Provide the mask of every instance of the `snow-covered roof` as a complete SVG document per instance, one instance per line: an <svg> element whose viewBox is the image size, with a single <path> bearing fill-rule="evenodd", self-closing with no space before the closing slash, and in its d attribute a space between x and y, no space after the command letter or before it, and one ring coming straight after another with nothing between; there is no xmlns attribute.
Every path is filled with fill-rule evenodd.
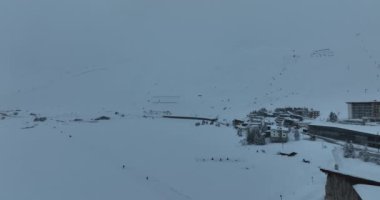
<svg viewBox="0 0 380 200"><path fill-rule="evenodd" d="M355 185L354 187L357 193L358 193L362 200L378 200L380 196L380 186L375 186L367 185L357 184L359 185Z"/></svg>
<svg viewBox="0 0 380 200"><path fill-rule="evenodd" d="M319 121L315 121L310 124L310 125L321 126L332 127L345 129L355 131L371 134L376 135L380 134L380 126L376 126L360 125L343 124L327 122Z"/></svg>
<svg viewBox="0 0 380 200"><path fill-rule="evenodd" d="M363 162L362 160L358 159L344 159L344 163L341 162L336 164L339 164L339 170L332 169L331 167L323 168L321 168L321 169L340 174L359 178L368 180L373 182L380 183L380 175L379 170L380 172L380 166L376 165L376 164L368 162Z"/></svg>
<svg viewBox="0 0 380 200"><path fill-rule="evenodd" d="M269 123L275 123L275 119L277 118L272 117L269 117L265 118L265 121Z"/></svg>

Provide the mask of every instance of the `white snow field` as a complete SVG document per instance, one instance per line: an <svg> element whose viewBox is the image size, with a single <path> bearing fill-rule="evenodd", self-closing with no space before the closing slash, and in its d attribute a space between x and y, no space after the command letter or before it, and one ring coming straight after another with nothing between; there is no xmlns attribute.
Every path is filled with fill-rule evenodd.
<svg viewBox="0 0 380 200"><path fill-rule="evenodd" d="M378 165L333 156L335 146L319 141L313 142L308 140L263 146L242 146L233 128L208 126L195 127L194 121L143 118L144 111L169 111L174 114L228 119L241 118L254 109L282 106L307 106L321 111L321 121L333 110L342 118L347 116L346 101L379 100L380 90L380 38L379 17L380 0L320 0L316 1L294 0L283 1L277 0L159 0L64 0L0 0L0 113L19 109L18 115L0 120L0 199L20 200L85 199L273 199L323 199L326 176L318 170L320 166L330 168L338 161L342 170L377 172ZM112 120L93 123L87 121L102 115L110 116ZM277 151L298 152L297 156L290 158L276 155ZM33 122L32 112L48 118L46 122ZM310 160L310 164L302 163L303 158ZM77 117L86 121L73 122ZM113 112L124 113L123 118Z"/></svg>
<svg viewBox="0 0 380 200"><path fill-rule="evenodd" d="M0 132L0 160L1 166L0 199L205 199L280 199L280 195L285 199L323 199L326 177L318 168L333 168L334 164L339 164L340 171L355 175L361 175L376 180L380 180L377 165L354 159L343 159L342 148L322 141L309 141L305 135L301 141L293 141L283 144L271 144L264 146L241 146L239 139L232 128L212 126L208 125L196 127L193 121L164 119L148 119L130 116L123 117L109 115L113 118L109 121L89 122L74 122L67 119L74 119L78 114L51 117L45 122L33 123L38 124L35 128L23 129L34 118L21 112L19 117L2 120ZM297 152L296 157L284 157L276 154L280 152ZM311 164L303 163L302 159L310 160Z"/></svg>
<svg viewBox="0 0 380 200"><path fill-rule="evenodd" d="M143 119L142 118L115 118L108 121L95 123L75 122L60 123L53 120L42 122L35 128L22 130L20 122L29 118L2 120L1 132L0 157L1 166L0 199L248 199L279 199L281 194L286 199L323 199L324 192L325 176L318 167L323 165L332 167L335 163L332 152L333 146L328 145L324 149L322 142L313 142L305 140L297 142L293 141L286 144L272 144L265 146L242 146L232 128L205 126L196 127L193 122L167 119ZM287 152L297 151L298 155L292 158L276 155L278 151ZM303 158L310 160L311 164L302 163Z"/></svg>

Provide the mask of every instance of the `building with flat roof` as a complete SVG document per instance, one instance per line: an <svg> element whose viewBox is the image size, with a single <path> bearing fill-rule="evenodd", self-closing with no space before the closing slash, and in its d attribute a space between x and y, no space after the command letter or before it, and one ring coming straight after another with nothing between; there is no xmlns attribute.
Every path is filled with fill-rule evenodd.
<svg viewBox="0 0 380 200"><path fill-rule="evenodd" d="M367 145L376 148L380 148L380 126L372 126L358 125L344 124L325 122L314 122L308 125L308 131L310 135L320 136L337 140L346 141L351 141L356 144L363 145Z"/></svg>
<svg viewBox="0 0 380 200"><path fill-rule="evenodd" d="M348 108L348 118L351 119L367 119L376 121L380 121L380 101L378 101L374 100L376 101L358 102L347 102Z"/></svg>

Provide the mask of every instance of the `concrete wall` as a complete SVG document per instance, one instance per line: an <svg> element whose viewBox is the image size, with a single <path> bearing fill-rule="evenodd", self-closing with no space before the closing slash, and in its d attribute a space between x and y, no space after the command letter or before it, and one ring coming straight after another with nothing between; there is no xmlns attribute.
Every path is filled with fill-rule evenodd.
<svg viewBox="0 0 380 200"><path fill-rule="evenodd" d="M348 119L352 119L353 118L352 111L352 104L347 104L348 106Z"/></svg>

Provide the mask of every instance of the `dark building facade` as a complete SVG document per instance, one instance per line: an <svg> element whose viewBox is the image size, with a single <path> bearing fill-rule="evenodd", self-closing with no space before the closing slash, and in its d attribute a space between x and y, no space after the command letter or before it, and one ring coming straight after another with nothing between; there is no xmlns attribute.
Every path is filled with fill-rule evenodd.
<svg viewBox="0 0 380 200"><path fill-rule="evenodd" d="M344 141L351 141L354 143L363 145L367 145L371 147L379 148L380 146L380 136L368 133L362 132L357 131L343 128L326 126L314 125L309 125L308 130L311 135L315 135L334 139Z"/></svg>
<svg viewBox="0 0 380 200"><path fill-rule="evenodd" d="M347 102L348 108L348 118L351 119L367 119L376 121L380 121L380 102L378 101L371 101L367 102Z"/></svg>

